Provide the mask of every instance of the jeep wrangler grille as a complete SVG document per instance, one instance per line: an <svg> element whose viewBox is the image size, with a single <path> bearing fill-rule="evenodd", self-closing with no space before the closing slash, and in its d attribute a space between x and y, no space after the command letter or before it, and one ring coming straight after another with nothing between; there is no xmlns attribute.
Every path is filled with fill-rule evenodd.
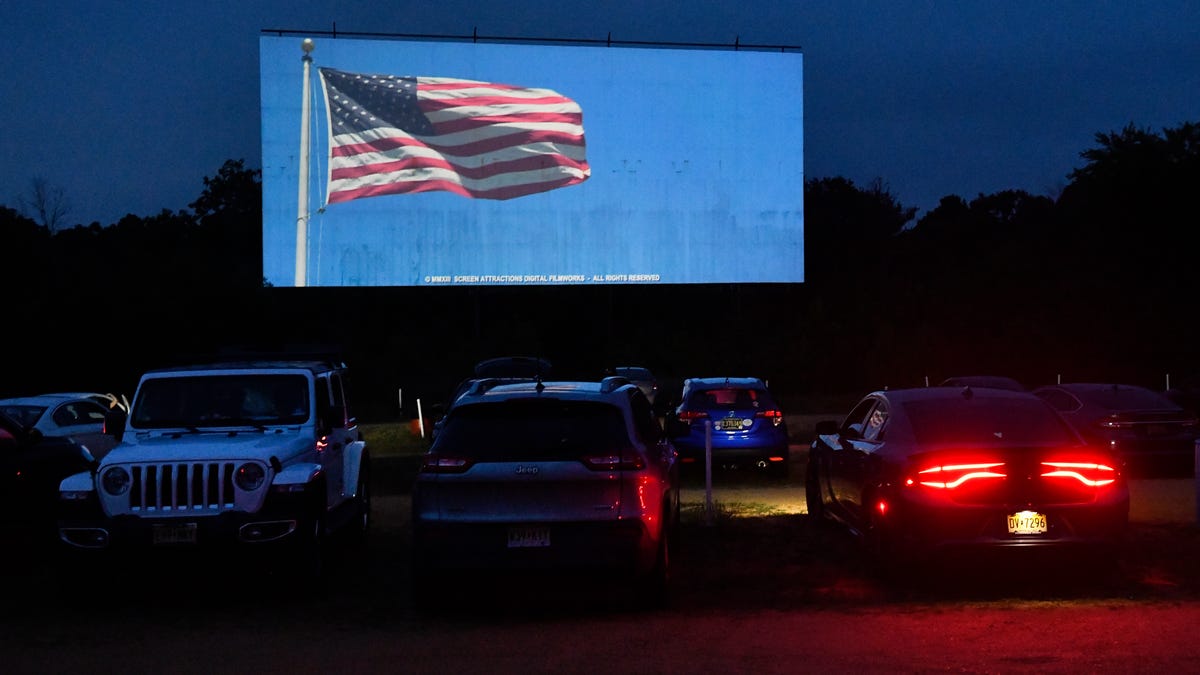
<svg viewBox="0 0 1200 675"><path fill-rule="evenodd" d="M141 464L131 467L130 507L132 512L165 512L189 510L223 511L234 507L233 462L209 463L173 463Z"/></svg>

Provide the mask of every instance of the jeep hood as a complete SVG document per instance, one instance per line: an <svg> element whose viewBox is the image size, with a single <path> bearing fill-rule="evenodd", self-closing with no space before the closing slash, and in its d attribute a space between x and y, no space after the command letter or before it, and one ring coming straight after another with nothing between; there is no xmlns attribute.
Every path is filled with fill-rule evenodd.
<svg viewBox="0 0 1200 675"><path fill-rule="evenodd" d="M273 456L285 463L292 457L314 451L313 438L293 430L280 431L272 428L265 432L248 430L213 432L156 434L149 437L131 437L127 435L125 440L112 449L101 461L101 466L126 463L153 462L173 462L257 459L266 462Z"/></svg>

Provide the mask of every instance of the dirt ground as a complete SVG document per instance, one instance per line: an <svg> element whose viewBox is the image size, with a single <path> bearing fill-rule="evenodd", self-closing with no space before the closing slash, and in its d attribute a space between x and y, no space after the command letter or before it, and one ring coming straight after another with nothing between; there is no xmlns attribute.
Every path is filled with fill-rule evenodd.
<svg viewBox="0 0 1200 675"><path fill-rule="evenodd" d="M417 610L409 599L413 579L407 562L409 495L398 487L406 468L381 465L375 494L374 529L367 551L331 558L327 579L293 579L231 559L145 557L120 570L99 570L88 559L30 566L9 575L0 635L0 669L7 673L87 672L156 673L646 673L965 672L969 673L1200 672L1200 644L1193 635L1200 622L1200 533L1195 523L1194 482L1185 480L1140 483L1134 487L1134 521L1128 544L1113 566L1095 560L1024 556L952 563L902 580L880 573L843 534L809 520L802 508L802 482L758 483L724 475L714 495L719 508L710 523L703 515L703 484L691 483L670 600L665 607L646 606L623 580L593 575L479 577L441 580L445 604L434 610Z"/></svg>

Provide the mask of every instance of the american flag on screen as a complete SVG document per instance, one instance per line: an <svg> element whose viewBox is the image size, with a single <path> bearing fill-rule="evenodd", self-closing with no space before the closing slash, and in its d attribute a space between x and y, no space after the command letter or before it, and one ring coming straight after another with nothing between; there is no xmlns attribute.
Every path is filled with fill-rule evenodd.
<svg viewBox="0 0 1200 675"><path fill-rule="evenodd" d="M589 176L580 105L551 89L529 88L460 79L362 74L319 68L330 122L330 154L327 204L374 196L442 190L473 198L505 200L584 182Z"/></svg>

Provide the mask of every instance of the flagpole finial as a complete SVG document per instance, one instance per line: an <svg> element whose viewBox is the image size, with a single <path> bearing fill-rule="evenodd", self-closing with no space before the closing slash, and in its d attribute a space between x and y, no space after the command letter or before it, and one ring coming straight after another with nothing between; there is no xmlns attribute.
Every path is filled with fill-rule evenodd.
<svg viewBox="0 0 1200 675"><path fill-rule="evenodd" d="M307 57L312 52L315 47L314 41L310 38L305 38L302 42L301 48Z"/></svg>

